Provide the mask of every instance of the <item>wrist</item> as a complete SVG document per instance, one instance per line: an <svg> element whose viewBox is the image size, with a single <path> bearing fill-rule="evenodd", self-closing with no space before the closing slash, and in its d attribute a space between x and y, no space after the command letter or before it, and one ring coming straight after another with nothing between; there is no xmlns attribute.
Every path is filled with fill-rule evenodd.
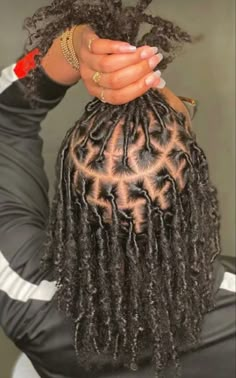
<svg viewBox="0 0 236 378"><path fill-rule="evenodd" d="M81 24L83 25L78 25L75 29L73 33L73 46L77 57L79 60L81 47L82 39L82 35L85 29L87 29L89 26L85 24Z"/></svg>
<svg viewBox="0 0 236 378"><path fill-rule="evenodd" d="M60 36L54 40L52 45L44 57L42 58L41 65L48 76L53 80L61 84L66 85L72 85L79 81L81 77L79 71L75 69L68 63L63 54L61 49Z"/></svg>

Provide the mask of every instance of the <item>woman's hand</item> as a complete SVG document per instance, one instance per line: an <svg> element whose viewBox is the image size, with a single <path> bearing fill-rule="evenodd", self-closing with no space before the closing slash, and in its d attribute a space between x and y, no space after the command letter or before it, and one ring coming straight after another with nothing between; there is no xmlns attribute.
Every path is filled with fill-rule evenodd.
<svg viewBox="0 0 236 378"><path fill-rule="evenodd" d="M76 71L66 60L62 52L60 42L60 37L56 38L47 53L42 59L41 64L48 75L54 80L62 84L71 85L82 79L89 94L114 105L120 105L131 101L145 93L151 88L163 88L165 83L161 76L160 71L153 72L162 59L162 55L157 53L157 49L149 46L144 46L137 49L124 42L101 39L96 35L90 27L86 25L82 25L75 29L73 37L73 44L80 63L80 72ZM93 80L94 75L97 71L99 80L97 82Z"/></svg>
<svg viewBox="0 0 236 378"><path fill-rule="evenodd" d="M162 55L157 53L157 49L147 46L142 47L135 49L127 43L123 42L101 39L95 34L89 26L85 25L74 30L74 47L79 58L81 76L88 91L91 95L100 98L104 95L103 100L114 105L120 105L133 100L143 94L151 88L162 88L166 85L164 81L160 76L160 71L153 72L162 59ZM100 73L99 77L99 83L94 82L93 77L96 72Z"/></svg>

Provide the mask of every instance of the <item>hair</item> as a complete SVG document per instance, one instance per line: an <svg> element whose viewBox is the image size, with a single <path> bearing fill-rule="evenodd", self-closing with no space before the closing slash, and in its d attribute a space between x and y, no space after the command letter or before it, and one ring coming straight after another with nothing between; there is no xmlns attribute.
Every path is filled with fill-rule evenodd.
<svg viewBox="0 0 236 378"><path fill-rule="evenodd" d="M198 345L204 316L214 306L213 283L213 261L220 252L219 228L220 224L216 189L210 183L207 160L193 133L186 125L186 117L170 106L166 98L157 91L149 90L146 94L128 104L117 106L102 103L99 99L92 100L86 107L84 114L68 132L59 151L56 167L56 191L52 206L48 232L48 243L43 261L44 267L53 271L58 287L56 298L59 309L74 321L75 347L80 363L87 368L92 368L94 356L99 355L101 364L112 358L115 364L122 364L136 371L142 362L145 351L150 350L156 377L161 376L167 366L174 366L177 376L180 372L179 357L183 351ZM164 53L164 60L160 65L163 70L173 60L176 48L185 42L191 42L191 37L171 22L143 13L152 0L138 1L136 7L122 7L122 1L90 1L54 0L50 6L42 8L25 23L30 32L29 48L38 47L42 56L46 53L53 39L72 24L88 23L100 37L127 41L138 46L149 44L157 47ZM139 40L137 38L140 26L144 22L152 25L152 29Z"/></svg>

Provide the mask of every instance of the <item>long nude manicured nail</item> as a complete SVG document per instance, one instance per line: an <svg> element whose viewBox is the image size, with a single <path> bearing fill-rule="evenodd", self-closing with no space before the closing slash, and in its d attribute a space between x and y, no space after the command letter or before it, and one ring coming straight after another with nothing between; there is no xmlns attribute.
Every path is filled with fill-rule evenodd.
<svg viewBox="0 0 236 378"><path fill-rule="evenodd" d="M119 48L120 52L135 52L137 49L137 47L132 45L123 45L125 46L120 46Z"/></svg>
<svg viewBox="0 0 236 378"><path fill-rule="evenodd" d="M149 60L149 65L151 69L154 69L163 58L162 54L158 54L156 55L155 55L151 58Z"/></svg>
<svg viewBox="0 0 236 378"><path fill-rule="evenodd" d="M161 77L161 73L159 70L151 74L146 78L145 82L147 86L149 86L153 84L157 79Z"/></svg>
<svg viewBox="0 0 236 378"><path fill-rule="evenodd" d="M142 59L146 59L154 55L155 54L157 54L158 50L158 48L156 47L151 47L149 48L148 48L142 51L140 55L140 56Z"/></svg>
<svg viewBox="0 0 236 378"><path fill-rule="evenodd" d="M166 81L162 78L161 77L159 84L155 87L159 89L163 89L166 85Z"/></svg>

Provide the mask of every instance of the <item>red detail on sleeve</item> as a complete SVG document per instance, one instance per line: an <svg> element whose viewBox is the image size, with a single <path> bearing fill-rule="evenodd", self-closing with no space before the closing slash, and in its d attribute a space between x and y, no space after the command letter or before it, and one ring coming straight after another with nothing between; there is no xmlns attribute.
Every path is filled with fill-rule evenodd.
<svg viewBox="0 0 236 378"><path fill-rule="evenodd" d="M36 67L35 59L34 61L35 56L39 54L39 49L35 49L18 61L14 69L14 71L17 77L20 79L24 78L30 71Z"/></svg>

